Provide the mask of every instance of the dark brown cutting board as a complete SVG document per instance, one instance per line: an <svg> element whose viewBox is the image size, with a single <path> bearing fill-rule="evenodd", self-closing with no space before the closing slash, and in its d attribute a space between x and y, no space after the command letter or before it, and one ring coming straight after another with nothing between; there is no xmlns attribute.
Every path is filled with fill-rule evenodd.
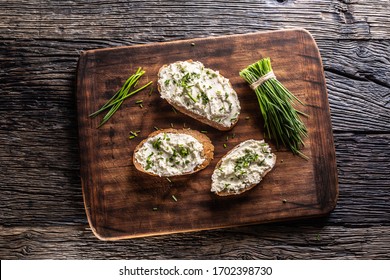
<svg viewBox="0 0 390 280"><path fill-rule="evenodd" d="M338 194L337 173L329 107L322 62L317 46L311 35L306 30L288 30L188 40L86 51L81 53L78 68L77 95L82 186L86 211L91 228L97 237L104 240L110 240L262 223L325 215L335 207ZM210 192L211 175L217 162L230 148L247 139L263 139L263 124L255 94L240 76L238 71L264 57L270 57L275 74L280 81L308 106L298 107L311 117L304 119L310 133L303 151L311 159L307 161L284 150L276 151L275 146L269 141L277 157L276 166L257 187L239 196L219 197ZM175 113L167 102L160 98L157 89L157 74L160 67L176 61L189 59L203 62L205 66L217 70L230 81L238 94L242 109L237 125L230 132L221 132L179 113ZM172 126L176 128L187 127L201 131L205 130L215 146L215 158L205 170L184 178L168 180L144 175L135 169L131 160L135 146L157 128L168 128ZM147 89L126 100L109 122L97 129L102 116L92 119L87 116L100 108L138 67L142 67L146 72L139 85L153 80L154 91ZM129 131L141 131L138 137L129 140ZM136 104L135 100L143 100L143 109Z"/></svg>

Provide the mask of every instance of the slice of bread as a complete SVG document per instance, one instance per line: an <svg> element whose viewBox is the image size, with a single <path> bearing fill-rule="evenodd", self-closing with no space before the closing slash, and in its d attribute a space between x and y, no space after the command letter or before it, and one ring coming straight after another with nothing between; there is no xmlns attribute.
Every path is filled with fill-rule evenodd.
<svg viewBox="0 0 390 280"><path fill-rule="evenodd" d="M151 176L172 177L193 174L207 167L214 156L214 147L210 140L206 135L195 130L185 129L162 129L152 133L145 139L139 143L135 149L133 156L133 162L136 169Z"/></svg>
<svg viewBox="0 0 390 280"><path fill-rule="evenodd" d="M217 164L212 176L212 184L211 191L220 196L237 195L247 191L259 184L263 177L271 171L276 162L276 155L271 152L271 148L262 140L255 140L251 139L241 143L228 152Z"/></svg>
<svg viewBox="0 0 390 280"><path fill-rule="evenodd" d="M230 130L237 123L241 109L237 95L228 79L224 77L217 71L204 67L203 63L196 61L188 60L186 61L180 61L167 65L161 67L158 74L158 89L162 98L179 111L195 119L219 130L224 131Z"/></svg>

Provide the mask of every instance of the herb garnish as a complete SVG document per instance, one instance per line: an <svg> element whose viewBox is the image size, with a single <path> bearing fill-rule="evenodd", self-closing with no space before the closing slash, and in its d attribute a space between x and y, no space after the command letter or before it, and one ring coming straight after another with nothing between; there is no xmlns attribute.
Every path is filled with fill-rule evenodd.
<svg viewBox="0 0 390 280"><path fill-rule="evenodd" d="M189 154L189 149L183 146L184 145L179 145L179 154L183 157L187 157Z"/></svg>
<svg viewBox="0 0 390 280"><path fill-rule="evenodd" d="M158 137L152 144L153 148L158 149L156 150L160 150L160 145L161 147L162 142L160 137Z"/></svg>
<svg viewBox="0 0 390 280"><path fill-rule="evenodd" d="M154 164L152 160L151 161L151 157L155 154L154 153L153 151L147 158L146 162L147 164L145 168L145 170L146 170L150 169L153 165Z"/></svg>
<svg viewBox="0 0 390 280"><path fill-rule="evenodd" d="M237 172L241 174L245 173L245 170L243 173L243 169L245 169L249 167L250 165L251 164L257 160L259 156L258 154L254 152L249 150L245 150L245 155L237 159L236 162L234 169L235 173L237 173Z"/></svg>
<svg viewBox="0 0 390 280"><path fill-rule="evenodd" d="M120 107L124 100L140 91L144 89L153 83L152 81L139 88L135 89L135 87L141 77L145 72L142 68L138 68L135 74L131 75L126 81L123 85L101 108L95 112L89 115L89 117L95 117L104 111L109 109L108 113L104 116L101 122L98 127L99 128L109 120Z"/></svg>
<svg viewBox="0 0 390 280"><path fill-rule="evenodd" d="M180 84L183 88L183 92L187 94L190 98L192 101L197 102L198 100L192 96L189 90L193 85L188 83L192 82L195 77L199 77L199 74L193 73L186 73L182 78L180 82Z"/></svg>
<svg viewBox="0 0 390 280"><path fill-rule="evenodd" d="M295 154L307 159L307 157L299 150L304 144L303 138L307 137L307 129L298 115L308 116L307 115L293 108L294 101L304 105L304 104L287 89L274 77L265 81L254 90L257 96L259 105L264 121L264 127L269 139L274 139L278 148L280 144L290 149L294 155ZM265 58L257 62L240 71L240 76L246 80L251 85L259 80L259 79L272 71L270 58Z"/></svg>
<svg viewBox="0 0 390 280"><path fill-rule="evenodd" d="M202 91L201 94L202 104L205 105L209 102L209 99L206 93Z"/></svg>

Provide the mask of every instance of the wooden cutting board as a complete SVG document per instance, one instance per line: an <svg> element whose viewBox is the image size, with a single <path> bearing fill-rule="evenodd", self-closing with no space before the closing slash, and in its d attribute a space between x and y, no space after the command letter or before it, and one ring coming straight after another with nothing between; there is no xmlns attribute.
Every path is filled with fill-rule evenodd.
<svg viewBox="0 0 390 280"><path fill-rule="evenodd" d="M82 186L86 212L91 228L97 237L104 240L111 240L263 223L325 215L335 208L338 192L337 169L326 86L320 54L313 38L307 31L299 29L187 40L86 51L81 53L78 66L77 97ZM309 135L303 152L311 159L307 161L284 150L277 150L271 141L271 146L277 157L276 166L257 187L239 196L219 197L210 192L211 175L217 162L229 150L246 139L263 139L263 124L255 94L240 76L238 71L264 57L270 57L275 74L280 81L308 106L298 107L311 117L303 119L308 128ZM179 113L175 113L167 102L160 98L157 89L157 74L160 67L176 61L189 59L201 62L207 67L217 70L230 81L238 94L242 109L237 125L231 131L221 132ZM132 164L133 151L138 143L157 128L186 127L201 131L205 130L215 146L215 158L205 170L184 178L168 180L144 175L137 171ZM140 81L140 85L153 80L154 91L145 90L126 100L110 121L100 128L97 128L102 116L92 119L87 116L100 108L139 66L147 72ZM129 132L140 130L139 136L129 140ZM143 100L143 108L135 104L136 100Z"/></svg>

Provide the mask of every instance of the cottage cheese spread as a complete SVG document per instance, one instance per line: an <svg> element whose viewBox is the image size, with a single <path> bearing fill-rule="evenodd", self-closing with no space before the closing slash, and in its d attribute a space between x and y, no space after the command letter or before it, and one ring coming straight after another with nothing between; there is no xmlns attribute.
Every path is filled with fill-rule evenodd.
<svg viewBox="0 0 390 280"><path fill-rule="evenodd" d="M271 152L271 150L267 143L262 140L252 140L252 139L241 143L237 146L228 154L223 158L220 167L216 168L212 176L212 187L210 191L219 193L220 192L239 193L244 189L252 185L257 184L261 181L264 176L264 173L272 169L275 164L275 157Z"/></svg>
<svg viewBox="0 0 390 280"><path fill-rule="evenodd" d="M203 145L196 139L192 136L186 134L168 133L160 133L148 139L135 154L135 158L145 171L161 176L174 176L192 172L196 169L196 167L203 163L205 159L203 153Z"/></svg>
<svg viewBox="0 0 390 280"><path fill-rule="evenodd" d="M160 88L161 97L194 113L202 116L211 121L216 122L225 127L229 127L236 122L240 112L240 106L237 94L232 87L228 79L224 78L219 72L211 69L205 68L201 62L181 61L170 64L162 68L159 73L158 81Z"/></svg>

